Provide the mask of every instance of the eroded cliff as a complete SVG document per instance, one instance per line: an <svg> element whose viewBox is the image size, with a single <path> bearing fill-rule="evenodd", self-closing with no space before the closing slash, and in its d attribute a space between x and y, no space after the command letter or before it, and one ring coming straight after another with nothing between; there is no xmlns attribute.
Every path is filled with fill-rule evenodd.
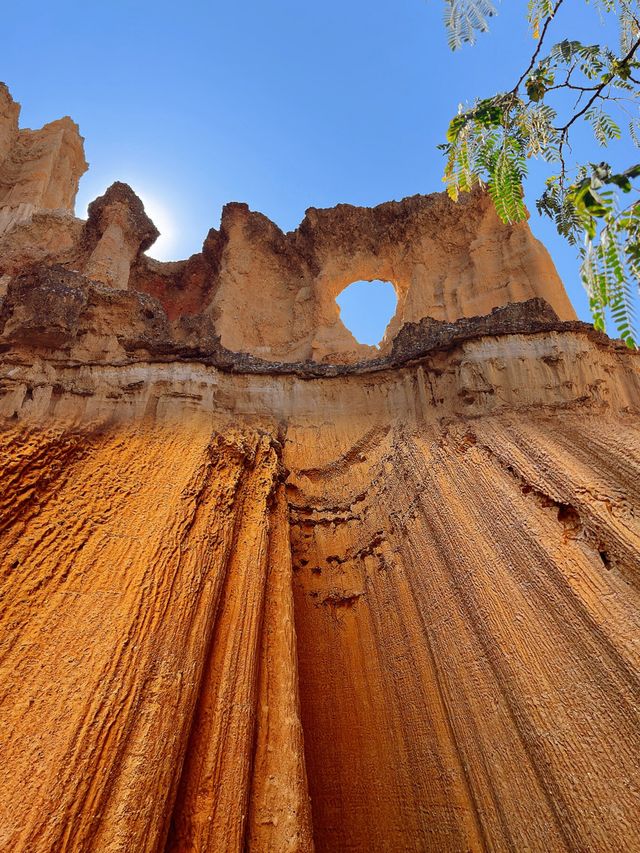
<svg viewBox="0 0 640 853"><path fill-rule="evenodd" d="M456 206L440 196L417 197L369 210L345 206L309 213L297 232L285 235L261 215L231 204L197 256L165 265L143 255L157 233L131 189L117 183L78 221L70 210L84 160L77 130L75 139L51 149L52 175L76 151L55 209L30 195L26 215L6 214L0 242L0 401L1 717L4 736L0 849L15 851L304 851L631 850L640 845L638 625L640 542L640 369L637 354L576 320L550 260L525 226L501 228L482 194ZM335 296L352 278L393 280L400 303L380 350L358 346L340 322ZM0 176L16 174L4 164L17 142L17 109L6 92L0 111ZM25 158L19 180L32 187Z"/></svg>

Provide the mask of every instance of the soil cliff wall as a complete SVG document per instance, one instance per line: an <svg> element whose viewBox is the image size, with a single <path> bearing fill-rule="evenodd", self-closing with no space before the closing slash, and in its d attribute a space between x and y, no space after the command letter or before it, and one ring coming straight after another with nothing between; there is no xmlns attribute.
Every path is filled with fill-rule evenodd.
<svg viewBox="0 0 640 853"><path fill-rule="evenodd" d="M637 635L640 592L640 370L638 354L577 321L548 256L525 225L503 229L482 194L455 206L441 196L418 197L377 207L310 211L298 230L289 235L242 205L229 205L198 256L164 265L143 254L158 234L130 187L117 183L91 205L87 222L74 218L71 208L84 162L78 130L38 132L37 172L46 161L47 186L65 185L49 208L46 193L23 196L28 213L9 216L33 161L16 170L18 106L0 92L0 216L7 225L0 239L0 694L4 770L0 787L0 850L39 853L282 851L616 851L640 848L640 690ZM350 279L382 276L395 282L399 307L380 350L358 346L340 322L334 297Z"/></svg>

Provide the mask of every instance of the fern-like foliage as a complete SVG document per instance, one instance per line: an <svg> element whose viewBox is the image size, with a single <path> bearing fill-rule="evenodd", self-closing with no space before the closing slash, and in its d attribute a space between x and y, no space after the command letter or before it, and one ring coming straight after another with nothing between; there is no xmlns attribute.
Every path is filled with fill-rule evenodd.
<svg viewBox="0 0 640 853"><path fill-rule="evenodd" d="M540 37L540 30L542 22L548 18L553 16L554 10L554 4L553 0L528 0L527 18L532 31L533 37L537 39Z"/></svg>
<svg viewBox="0 0 640 853"><path fill-rule="evenodd" d="M591 309L595 327L606 332L606 311L609 310L618 334L630 348L635 347L635 319L633 305L633 294L627 267L628 262L621 234L616 230L603 229L600 241L597 245L590 240L582 251L581 277L589 295Z"/></svg>
<svg viewBox="0 0 640 853"><path fill-rule="evenodd" d="M483 164L488 174L488 191L492 198L499 216L504 223L511 224L526 220L527 213L524 203L522 182L526 172L525 157L520 142L508 136L503 136L499 149L486 151Z"/></svg>
<svg viewBox="0 0 640 853"><path fill-rule="evenodd" d="M448 193L453 200L457 200L461 192L470 192L473 187L482 183L478 159L482 147L478 140L469 127L463 127L456 140L456 144L451 146L446 167L444 180Z"/></svg>
<svg viewBox="0 0 640 853"><path fill-rule="evenodd" d="M471 44L475 43L477 32L488 32L488 19L496 14L496 9L490 0L445 0L445 7L444 20L448 35L448 45L453 50L457 50L465 44Z"/></svg>
<svg viewBox="0 0 640 853"><path fill-rule="evenodd" d="M585 234L585 245L581 252L581 277L589 295L590 305L596 328L606 331L606 310L609 310L618 333L628 346L635 347L636 337L632 283L640 284L640 202L636 202L621 210L617 191L627 194L632 191L632 180L640 176L640 164L622 173L613 173L607 163L592 164L592 172L570 188L566 197L573 204Z"/></svg>
<svg viewBox="0 0 640 853"><path fill-rule="evenodd" d="M563 188L558 175L554 175L547 179L545 190L536 203L537 210L542 215L546 215L554 221L558 233L566 239L570 245L577 245L583 232L583 221L568 194Z"/></svg>
<svg viewBox="0 0 640 853"><path fill-rule="evenodd" d="M515 114L515 119L518 123L520 132L527 145L526 156L531 157L541 156L548 161L552 161L556 157L557 149L558 135L554 125L557 115L555 110L548 105L534 102L526 107L523 103Z"/></svg>
<svg viewBox="0 0 640 853"><path fill-rule="evenodd" d="M594 135L599 145L606 147L610 141L621 138L621 130L615 121L600 108L588 110L585 114L585 118L592 124Z"/></svg>
<svg viewBox="0 0 640 853"><path fill-rule="evenodd" d="M539 212L552 218L559 234L577 248L580 244L581 277L588 292L595 325L604 330L607 318L614 323L620 336L631 346L635 345L633 294L640 281L640 202L620 210L620 197L632 191L632 180L640 179L640 165L615 174L607 163L580 165L568 163L572 153L569 135L578 120L590 123L596 143L604 147L623 136L621 127L605 107L624 110L630 138L640 148L640 119L634 101L640 97L640 65L635 52L640 49L640 0L586 0L595 4L601 14L616 13L620 28L620 54L606 46L566 39L554 44L544 56L541 49L561 0L528 0L528 18L534 37L541 39L523 75L511 91L480 100L467 109L460 109L449 125L446 143L440 146L447 158L443 180L452 199L480 184L486 187L503 222L513 224L526 219L523 188L529 158L535 157L553 165L557 174L550 176L536 205ZM474 41L476 32L486 29L487 19L496 11L488 0L446 0L450 44L453 49ZM554 107L563 101L546 102L560 89L571 95L572 110L560 120Z"/></svg>
<svg viewBox="0 0 640 853"><path fill-rule="evenodd" d="M620 49L622 55L626 55L640 34L640 27L638 21L638 7L637 2L628 2L628 0L619 0L618 7L618 11L620 31Z"/></svg>
<svg viewBox="0 0 640 853"><path fill-rule="evenodd" d="M603 48L599 45L585 45L578 41L565 39L552 47L548 60L549 64L557 67L564 65L570 70L579 69L588 80L594 80L606 71L608 61L616 58L607 48Z"/></svg>
<svg viewBox="0 0 640 853"><path fill-rule="evenodd" d="M443 179L452 198L457 199L460 192L468 191L477 184L486 185L502 221L511 224L525 220L527 215L523 199L523 181L527 174L527 158L541 155L551 157L558 144L557 132L554 126L555 112L549 105L534 103L527 104L510 93L478 102L466 111L461 110L450 124L447 136L448 143L439 147L448 155Z"/></svg>

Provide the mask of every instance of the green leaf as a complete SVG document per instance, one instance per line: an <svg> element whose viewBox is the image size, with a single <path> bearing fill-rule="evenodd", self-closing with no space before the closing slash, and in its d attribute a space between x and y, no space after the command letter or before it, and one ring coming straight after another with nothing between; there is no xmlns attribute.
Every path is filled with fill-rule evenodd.
<svg viewBox="0 0 640 853"><path fill-rule="evenodd" d="M620 28L620 50L622 55L626 55L630 50L634 42L637 40L639 32L637 18L637 3L630 3L625 0L620 0L618 7L618 13ZM612 2L612 0L607 0L607 2Z"/></svg>
<svg viewBox="0 0 640 853"><path fill-rule="evenodd" d="M546 63L542 62L528 78L525 85L530 100L537 102L541 101L544 97L547 91L555 83L555 76L552 68Z"/></svg>
<svg viewBox="0 0 640 853"><path fill-rule="evenodd" d="M474 44L476 39L476 32L484 32L488 31L487 19L496 14L496 9L490 0L445 0L445 10L444 19L448 34L449 47L454 50L461 48L465 43Z"/></svg>
<svg viewBox="0 0 640 853"><path fill-rule="evenodd" d="M623 174L615 174L611 176L611 181L619 187L626 193L630 192L632 187L629 178Z"/></svg>
<svg viewBox="0 0 640 853"><path fill-rule="evenodd" d="M499 216L507 224L512 224L526 220L527 214L523 198L522 181L526 173L525 158L513 140L506 137L501 148L484 162L489 175L488 190L493 200Z"/></svg>
<svg viewBox="0 0 640 853"><path fill-rule="evenodd" d="M532 30L532 34L535 39L540 38L540 25L545 19L553 16L554 6L553 0L529 0L528 5L528 12L527 16L529 24Z"/></svg>
<svg viewBox="0 0 640 853"><path fill-rule="evenodd" d="M585 113L585 118L591 122L596 140L601 146L606 147L611 140L621 138L621 132L620 128L614 120L600 109L591 109Z"/></svg>
<svg viewBox="0 0 640 853"><path fill-rule="evenodd" d="M554 124L556 117L556 112L547 104L519 104L516 113L516 120L523 142L526 146L526 156L541 156L549 161L557 158L559 136Z"/></svg>

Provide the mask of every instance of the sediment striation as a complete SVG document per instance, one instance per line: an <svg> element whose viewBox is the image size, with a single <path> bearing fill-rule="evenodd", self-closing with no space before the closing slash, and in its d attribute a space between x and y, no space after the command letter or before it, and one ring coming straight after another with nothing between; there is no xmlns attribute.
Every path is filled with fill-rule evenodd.
<svg viewBox="0 0 640 853"><path fill-rule="evenodd" d="M577 320L551 262L526 225L502 227L482 193L455 205L438 194L367 208L313 209L290 235L242 205L229 205L197 256L165 265L143 254L158 234L131 188L116 183L77 220L71 208L85 164L80 136L69 118L35 131L18 130L18 107L0 86L0 566L0 718L3 735L0 849L10 851L308 851L629 851L640 847L638 621L640 597L640 365L637 354ZM334 297L354 278L391 279L399 295L398 310L379 349L359 345L341 323Z"/></svg>

